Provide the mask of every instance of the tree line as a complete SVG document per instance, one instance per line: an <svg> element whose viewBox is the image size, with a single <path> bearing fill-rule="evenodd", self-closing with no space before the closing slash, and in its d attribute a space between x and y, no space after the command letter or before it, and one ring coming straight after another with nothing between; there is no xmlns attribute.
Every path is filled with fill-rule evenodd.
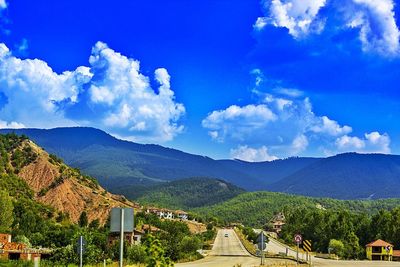
<svg viewBox="0 0 400 267"><path fill-rule="evenodd" d="M280 237L287 243L294 243L293 238L294 234L299 233L303 235L303 239L311 240L313 251L325 253L332 252L343 258L350 259L361 259L365 258L365 245L377 239L382 239L394 245L395 249L400 249L400 206L389 211L387 210L381 210L373 215L362 212L353 212L344 209L338 210L328 210L303 208L289 209L285 209L286 223L283 227Z"/></svg>

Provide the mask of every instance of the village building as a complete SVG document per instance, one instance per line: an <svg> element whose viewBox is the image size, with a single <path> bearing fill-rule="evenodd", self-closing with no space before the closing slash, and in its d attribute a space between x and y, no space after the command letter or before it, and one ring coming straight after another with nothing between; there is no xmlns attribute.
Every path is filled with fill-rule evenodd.
<svg viewBox="0 0 400 267"><path fill-rule="evenodd" d="M188 220L188 213L184 211L180 210L176 210L175 213L176 217L179 219L184 220Z"/></svg>
<svg viewBox="0 0 400 267"><path fill-rule="evenodd" d="M282 230L283 225L285 225L285 217L283 213L282 212L278 212L280 213L275 214L271 220L270 219L270 224L272 227L272 229L268 229L274 232L278 235L279 235Z"/></svg>
<svg viewBox="0 0 400 267"><path fill-rule="evenodd" d="M141 243L141 239L144 233L144 231L135 229L133 232L124 232L124 238L126 242L130 245L136 245ZM116 232L111 232L108 237L108 245L111 246L113 245L120 240L120 233Z"/></svg>
<svg viewBox="0 0 400 267"><path fill-rule="evenodd" d="M151 213L155 214L161 219L167 219L171 220L173 219L188 220L188 213L184 211L180 210L173 211L173 210L151 207L146 210L146 213Z"/></svg>
<svg viewBox="0 0 400 267"><path fill-rule="evenodd" d="M367 259L372 260L388 261L392 261L393 259L393 254L394 250L393 249L393 245L387 242L380 239L377 240L372 242L366 245L366 253ZM397 250L395 254L398 254Z"/></svg>
<svg viewBox="0 0 400 267"><path fill-rule="evenodd" d="M0 234L0 259L7 260L31 260L35 261L40 260L43 254L48 255L50 254L50 250L40 249L27 248L25 244L13 242L11 242L12 236L8 234Z"/></svg>

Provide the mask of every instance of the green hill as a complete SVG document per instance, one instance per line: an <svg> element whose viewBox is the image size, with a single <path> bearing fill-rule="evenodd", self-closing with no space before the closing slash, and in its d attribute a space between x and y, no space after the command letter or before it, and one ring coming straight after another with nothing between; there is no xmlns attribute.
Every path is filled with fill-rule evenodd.
<svg viewBox="0 0 400 267"><path fill-rule="evenodd" d="M302 208L334 210L348 210L354 212L359 212L371 214L375 214L381 209L390 210L400 205L400 199L370 200L339 200L327 198L316 198L272 192L247 192L239 195L227 201L215 205L202 207L192 210L202 216L219 218L220 220L228 222L240 222L246 225L257 227L263 226L270 220L274 213L288 209Z"/></svg>
<svg viewBox="0 0 400 267"><path fill-rule="evenodd" d="M173 209L188 209L205 206L213 205L230 199L246 191L222 180L207 178L189 178L189 179L167 182L153 186L143 187L134 186L130 187L122 187L115 190L131 199L135 200L142 204L161 206Z"/></svg>

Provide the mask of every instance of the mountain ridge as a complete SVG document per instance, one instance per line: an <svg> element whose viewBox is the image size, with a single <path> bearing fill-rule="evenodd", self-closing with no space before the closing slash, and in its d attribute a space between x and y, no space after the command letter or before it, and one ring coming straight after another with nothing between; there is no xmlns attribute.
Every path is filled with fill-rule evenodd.
<svg viewBox="0 0 400 267"><path fill-rule="evenodd" d="M333 197L341 199L358 198L377 198L400 197L400 165L400 156L396 155L347 153L325 158L297 157L276 160L269 162L248 162L237 160L215 160L211 158L188 153L172 148L166 148L160 145L139 144L128 141L120 140L98 129L87 127L45 129L2 129L0 132L14 132L27 135L48 151L62 158L70 165L81 169L83 173L91 175L98 178L100 184L112 192L119 193L118 188L138 185L143 186L153 185L161 182L178 180L193 177L205 177L221 179L249 191L255 191L266 190L321 197ZM380 183L379 177L391 182Z"/></svg>

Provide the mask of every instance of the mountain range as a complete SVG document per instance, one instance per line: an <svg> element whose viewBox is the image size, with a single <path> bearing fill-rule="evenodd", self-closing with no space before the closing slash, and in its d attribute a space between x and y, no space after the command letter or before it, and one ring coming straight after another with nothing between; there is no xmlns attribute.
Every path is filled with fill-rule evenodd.
<svg viewBox="0 0 400 267"><path fill-rule="evenodd" d="M60 157L69 165L81 169L83 173L96 177L102 186L115 193L120 193L131 187L133 191L135 186L152 186L170 181L194 177L201 177L218 178L250 191L265 190L321 197L329 197L341 199L352 199L400 197L400 156L394 155L347 153L325 158L317 158L297 157L266 162L251 163L238 160L215 160L208 157L191 154L158 145L139 144L118 139L98 129L81 127L59 128L46 130L40 129L2 129L0 133L14 132L18 134L24 134L28 136L47 151Z"/></svg>

